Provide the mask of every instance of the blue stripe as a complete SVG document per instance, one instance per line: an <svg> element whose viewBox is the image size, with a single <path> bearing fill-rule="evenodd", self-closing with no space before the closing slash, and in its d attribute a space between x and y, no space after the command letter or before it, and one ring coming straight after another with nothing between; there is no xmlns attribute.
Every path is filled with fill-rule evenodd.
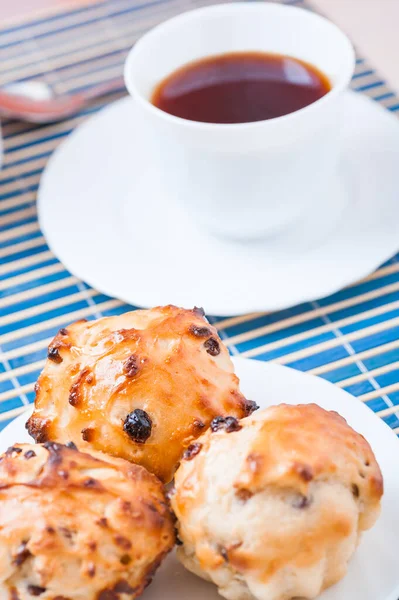
<svg viewBox="0 0 399 600"><path fill-rule="evenodd" d="M47 244L43 243L43 245L26 250L8 255L8 256L1 258L1 264L7 264L16 261L20 260L29 256L33 256L49 250Z"/></svg>
<svg viewBox="0 0 399 600"><path fill-rule="evenodd" d="M349 355L346 349L342 346L337 346L328 350L317 352L311 356L285 363L291 367L303 371L308 371L348 357Z"/></svg>
<svg viewBox="0 0 399 600"><path fill-rule="evenodd" d="M1 326L0 324L0 335L4 335L13 332L17 332L21 329L37 324L41 323L54 318L65 316L67 320L68 314L75 311L84 309L89 307L87 300L83 299L73 302L71 297L71 303L64 306L58 307L40 314L36 315L8 324Z"/></svg>
<svg viewBox="0 0 399 600"><path fill-rule="evenodd" d="M16 221L12 223L4 225L2 226L0 223L0 232L2 231L6 231L11 230L20 226L36 222L37 221L36 217L29 217L31 218L20 220L21 221Z"/></svg>
<svg viewBox="0 0 399 600"><path fill-rule="evenodd" d="M381 289L385 286L399 282L399 272L382 277L366 281L365 281L339 291L329 297L318 300L318 304L323 307L327 307L332 304L350 299L354 299L358 296L377 290Z"/></svg>
<svg viewBox="0 0 399 600"><path fill-rule="evenodd" d="M331 370L320 376L332 383L338 383L361 374L361 371L358 365L354 362L342 367L336 368L332 365Z"/></svg>
<svg viewBox="0 0 399 600"><path fill-rule="evenodd" d="M36 204L34 200L33 201L29 201L25 203L3 210L0 210L0 218L3 216L12 214L16 214L21 211L32 207ZM31 189L26 189L13 194L9 197L17 197L30 191L35 191ZM1 204L0 202L0 206L1 208Z"/></svg>
<svg viewBox="0 0 399 600"><path fill-rule="evenodd" d="M37 362L45 360L47 353L47 348L42 348L42 349L13 358L9 360L10 368L14 369L28 365Z"/></svg>
<svg viewBox="0 0 399 600"><path fill-rule="evenodd" d="M356 91L361 92L362 92L385 85L385 82L381 81L377 81L367 85L361 86L356 88Z"/></svg>
<svg viewBox="0 0 399 600"><path fill-rule="evenodd" d="M399 419L397 415L394 414L383 418L386 424L393 428L399 427Z"/></svg>
<svg viewBox="0 0 399 600"><path fill-rule="evenodd" d="M32 280L23 282L13 286L8 287L4 290L0 290L0 298L8 297L21 292L36 288L40 285L44 285L47 283L51 283L70 276L70 273L65 270L60 272L55 273L46 276L39 279L32 278Z"/></svg>
<svg viewBox="0 0 399 600"><path fill-rule="evenodd" d="M59 299L65 298L80 291L77 285L75 284L64 288L48 292L44 295L40 294L32 298L28 298L5 307L0 307L0 317L18 313L19 311L28 309L34 307ZM34 287L38 287L43 284L39 283Z"/></svg>
<svg viewBox="0 0 399 600"><path fill-rule="evenodd" d="M372 70L367 70L360 73L355 73L352 78L352 79L356 79L360 78L364 76L372 75L375 72Z"/></svg>
<svg viewBox="0 0 399 600"><path fill-rule="evenodd" d="M344 389L353 395L357 397L373 391L376 389L368 379L366 379L362 381L345 387Z"/></svg>
<svg viewBox="0 0 399 600"><path fill-rule="evenodd" d="M282 328L275 332L271 332L241 343L235 345L240 352L251 350L263 345L273 343L277 341L288 340L293 336L304 333L323 326L324 324L321 318L314 318L303 323L300 323L289 328ZM306 341L302 341L301 344L306 344Z"/></svg>
<svg viewBox="0 0 399 600"><path fill-rule="evenodd" d="M24 235L18 236L0 243L0 249L1 249L13 246L15 244L33 239L37 238L42 237L42 233L38 230Z"/></svg>
<svg viewBox="0 0 399 600"><path fill-rule="evenodd" d="M273 350L265 351L257 356L258 359L265 360L272 360L283 357L293 352L313 347L321 343L335 339L335 335L327 331L327 333L316 335L306 340L294 343L288 343L282 347ZM309 368L313 368L318 365L313 363L309 366L309 359L301 359L303 360L307 360L308 364L305 368L300 368L300 370L308 370ZM347 355L345 350L345 356ZM289 341L288 337L287 341Z"/></svg>
<svg viewBox="0 0 399 600"><path fill-rule="evenodd" d="M8 279L13 277L31 272L37 269L56 264L59 261L55 258L51 258L43 261L28 267L18 268L16 266L15 270L8 272L4 275L0 275L0 281L4 281Z"/></svg>
<svg viewBox="0 0 399 600"><path fill-rule="evenodd" d="M40 370L33 370L32 372L21 375L18 376L18 381L21 386L29 385L30 384L34 384L37 380L40 374Z"/></svg>
<svg viewBox="0 0 399 600"><path fill-rule="evenodd" d="M355 341L351 342L351 344L356 353L362 352L369 349L374 348L379 346L390 342L397 341L399 337L399 327L395 326L390 329L384 331L380 331L374 334Z"/></svg>
<svg viewBox="0 0 399 600"><path fill-rule="evenodd" d="M393 97L396 95L392 92L388 92L379 96L373 97L373 100L377 102L380 102L387 99L391 97Z"/></svg>
<svg viewBox="0 0 399 600"><path fill-rule="evenodd" d="M70 133L71 133L72 129L68 129L67 131L60 132L35 140L10 148L7 151L8 154L13 154L13 153L23 149L30 148L34 147L43 143L44 143L65 137Z"/></svg>
<svg viewBox="0 0 399 600"><path fill-rule="evenodd" d="M15 397L1 402L0 405L0 412L6 412L20 407L24 405L23 404L21 400L18 396Z"/></svg>

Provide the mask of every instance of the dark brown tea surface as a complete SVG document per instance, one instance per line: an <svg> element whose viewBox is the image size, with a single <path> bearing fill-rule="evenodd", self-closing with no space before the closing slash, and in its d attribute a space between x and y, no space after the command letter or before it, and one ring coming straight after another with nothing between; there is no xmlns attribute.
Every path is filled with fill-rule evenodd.
<svg viewBox="0 0 399 600"><path fill-rule="evenodd" d="M294 112L314 102L329 92L332 87L327 77L314 66L289 56L259 52L237 52L206 58L186 65L172 73L156 87L151 100L155 106L172 115L194 121L213 123L245 123L271 119Z"/></svg>

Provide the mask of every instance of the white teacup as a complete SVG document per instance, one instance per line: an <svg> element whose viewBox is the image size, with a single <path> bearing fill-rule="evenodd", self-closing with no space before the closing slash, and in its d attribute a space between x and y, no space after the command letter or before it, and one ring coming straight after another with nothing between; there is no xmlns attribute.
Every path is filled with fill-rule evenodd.
<svg viewBox="0 0 399 600"><path fill-rule="evenodd" d="M141 136L145 137L151 154L152 165L161 179L166 198L178 198L201 226L216 235L236 239L260 238L277 234L312 216L313 208L321 203L326 216L335 200L329 189L329 183L336 169L339 149L339 116L340 96L351 80L355 62L354 50L348 38L331 22L304 9L264 2L240 3L207 7L182 14L156 27L139 40L130 52L125 65L125 78L127 87L136 104ZM199 58L235 51L269 51L292 56L314 65L329 78L332 88L324 97L296 112L270 120L241 124L210 124L185 120L168 114L151 104L152 93L157 84L182 65Z"/></svg>

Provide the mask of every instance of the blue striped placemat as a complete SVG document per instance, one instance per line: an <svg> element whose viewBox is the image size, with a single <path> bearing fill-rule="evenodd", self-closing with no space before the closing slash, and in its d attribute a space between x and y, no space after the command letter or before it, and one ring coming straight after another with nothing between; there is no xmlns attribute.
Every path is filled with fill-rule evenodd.
<svg viewBox="0 0 399 600"><path fill-rule="evenodd" d="M34 385L45 359L47 345L58 329L79 318L93 318L121 313L132 308L91 288L68 272L50 251L39 229L36 214L35 199L41 173L51 153L74 128L99 109L124 93L122 89L64 122L41 127L4 120L5 163L0 175L0 429L21 412L34 400ZM365 280L326 298L270 314L260 313L225 319L215 316L211 317L232 353L260 360L272 360L324 377L350 392L366 403L399 434L399 262L395 256ZM155 24L179 12L201 5L212 4L215 0L110 0L67 12L49 14L28 22L12 23L0 30L0 85L23 80L45 80L56 93L75 91L120 75L127 51L137 38ZM368 95L391 111L399 110L399 100L367 62L359 56L352 88ZM286 3L304 5L301 1Z"/></svg>

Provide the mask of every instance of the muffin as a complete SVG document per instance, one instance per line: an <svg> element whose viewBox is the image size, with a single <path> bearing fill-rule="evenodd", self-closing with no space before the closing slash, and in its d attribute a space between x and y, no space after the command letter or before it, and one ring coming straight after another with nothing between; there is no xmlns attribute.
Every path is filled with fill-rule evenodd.
<svg viewBox="0 0 399 600"><path fill-rule="evenodd" d="M254 403L246 400L239 391L239 383L227 350L215 330L205 319L201 309L184 310L171 305L150 310L141 310L90 322L80 321L60 330L48 349L48 359L36 387L35 411L27 424L28 431L38 443L53 440L63 443L72 441L83 451L96 450L140 464L155 474L165 483L171 480L185 448L207 428L214 417L220 415L247 416L255 407Z"/></svg>
<svg viewBox="0 0 399 600"><path fill-rule="evenodd" d="M0 599L6 600L131 600L141 594L164 557L174 545L174 530L173 519L164 497L161 483L143 468L125 461L96 454L91 456L58 444L49 442L43 445L17 444L0 457Z"/></svg>
<svg viewBox="0 0 399 600"><path fill-rule="evenodd" d="M178 535L182 544L178 551L180 560L192 572L216 584L221 595L230 600L289 600L293 598L311 599L343 577L363 531L371 527L378 517L383 487L381 472L369 444L335 412L328 412L316 405L280 405L261 411L239 422L233 417L214 419L209 430L187 450L175 478L175 490L170 501L178 520Z"/></svg>

